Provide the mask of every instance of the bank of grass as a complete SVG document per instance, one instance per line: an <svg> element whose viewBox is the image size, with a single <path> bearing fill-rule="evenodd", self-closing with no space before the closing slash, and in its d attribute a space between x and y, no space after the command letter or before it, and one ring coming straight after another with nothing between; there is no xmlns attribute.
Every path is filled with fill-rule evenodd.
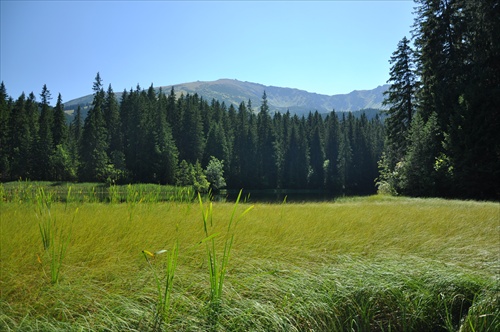
<svg viewBox="0 0 500 332"><path fill-rule="evenodd" d="M193 201L196 197L196 193L191 186L181 187L168 185L148 184L136 184L120 185L100 183L83 183L61 182L35 181L19 181L0 183L0 201L4 201L24 203L36 203L39 190L43 190L52 202L77 203L96 203L100 202L115 203L141 201L151 203L172 201L183 202L188 202Z"/></svg>
<svg viewBox="0 0 500 332"><path fill-rule="evenodd" d="M71 240L60 269L59 282L55 285L43 274L49 263L37 259L43 251L34 204L11 202L1 203L0 260L0 330L38 331L105 330L116 331L129 330L142 331L156 329L178 331L455 331L500 331L500 207L498 203L399 198L373 197L345 199L330 203L284 204L257 204L239 223L235 233L216 321L210 318L210 285L203 222L199 205L195 202L174 202L154 204L138 203L131 208L130 204L84 203L52 203L52 216L60 226L72 223ZM150 265L146 263L142 251L170 249L178 241L176 270L170 295L169 320L160 326L154 322L157 307L157 285ZM230 203L213 203L213 234L217 234L215 247L223 250L224 236L234 205ZM150 261L160 273L165 270L167 262L162 254ZM250 205L240 203L237 213L243 212Z"/></svg>

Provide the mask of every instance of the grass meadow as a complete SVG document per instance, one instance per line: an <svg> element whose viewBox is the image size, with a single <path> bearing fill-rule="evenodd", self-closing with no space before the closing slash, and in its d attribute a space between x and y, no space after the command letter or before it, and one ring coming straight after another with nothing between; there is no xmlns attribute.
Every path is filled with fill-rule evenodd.
<svg viewBox="0 0 500 332"><path fill-rule="evenodd" d="M320 203L289 204L235 203L187 201L149 202L134 199L120 203L86 202L52 202L39 192L35 200L3 200L0 204L0 331L358 331L500 331L500 207L499 203L429 199L415 199L378 196L344 199Z"/></svg>

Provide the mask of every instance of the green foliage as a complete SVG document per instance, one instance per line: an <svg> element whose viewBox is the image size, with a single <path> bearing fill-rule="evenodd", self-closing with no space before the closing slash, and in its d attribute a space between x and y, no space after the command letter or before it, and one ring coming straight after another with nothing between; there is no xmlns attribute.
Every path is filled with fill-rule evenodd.
<svg viewBox="0 0 500 332"><path fill-rule="evenodd" d="M176 185L181 186L189 186L193 184L194 180L192 165L188 164L187 160L182 160L179 166L177 171L176 178L177 180Z"/></svg>
<svg viewBox="0 0 500 332"><path fill-rule="evenodd" d="M227 272L230 255L234 240L236 226L243 216L249 212L254 206L249 207L237 217L235 219L235 214L240 201L242 192L241 189L237 198L228 223L227 230L224 235L224 245L222 253L222 257L219 256L216 244L216 239L220 234L211 232L214 226L213 221L213 206L211 201L205 210L201 196L198 192L198 198L202 214L203 222L203 226L205 237L201 242L206 244L207 261L208 265L210 285L209 316L209 321L210 327L216 330L216 326L221 312L221 305L223 286Z"/></svg>
<svg viewBox="0 0 500 332"><path fill-rule="evenodd" d="M436 181L435 163L439 152L440 146L438 138L439 132L436 114L432 113L427 122L425 123L418 112L412 123L409 134L409 145L408 150L405 156L402 168L402 176L403 180L401 185L403 194L414 196L430 196L435 195Z"/></svg>
<svg viewBox="0 0 500 332"><path fill-rule="evenodd" d="M212 156L206 168L205 172L207 181L210 183L210 188L216 191L226 186L226 182L224 178L224 161L216 158Z"/></svg>
<svg viewBox="0 0 500 332"><path fill-rule="evenodd" d="M61 94L58 94L56 105L53 112L54 119L53 124L52 131L54 148L58 149L57 148L58 145L66 144L68 136L68 130L66 122L66 117L64 111L64 106L62 100Z"/></svg>
<svg viewBox="0 0 500 332"><path fill-rule="evenodd" d="M390 78L388 82L392 84L384 94L386 97L383 104L390 107L386 112L387 116L386 126L387 134L387 145L386 154L390 167L394 167L396 163L402 159L405 153L408 144L407 139L410 126L415 110L415 94L418 88L415 74L414 53L410 46L410 42L405 36L398 44L397 49L393 54L389 61L392 65L390 72Z"/></svg>
<svg viewBox="0 0 500 332"><path fill-rule="evenodd" d="M378 185L380 193L395 194L399 194L413 196L431 196L436 195L437 181L439 181L438 170L445 168L445 157L439 155L440 148L438 136L439 132L437 121L437 117L433 112L426 123L418 112L412 122L408 137L409 145L405 156L395 166L391 167L390 162L385 155L379 162L380 175Z"/></svg>
<svg viewBox="0 0 500 332"><path fill-rule="evenodd" d="M36 179L95 181L108 184L145 183L187 185L202 193L219 187L255 189L303 189L326 190L338 193L373 193L378 159L383 138L379 135L383 126L381 122L370 122L364 117L350 116L340 122L334 113L325 117L316 112L309 114L307 118L271 112L264 93L259 114L253 113L251 103L241 103L237 110L233 105L226 105L215 100L208 102L196 94L177 97L173 89L168 96L151 86L146 90L139 88L124 92L119 103L111 86L104 92L99 73L94 83L93 101L85 118L81 119L82 109L77 107L74 120L63 128L62 123L54 120L54 111L60 115L63 110L60 95L55 109L49 107L50 92L44 87L40 107L42 111L39 118L34 96L20 99L16 107L20 112L12 112L14 102L5 103L3 118L15 125L24 135L16 136L10 129L3 135L9 147L0 157L1 175L4 180L14 180L19 178ZM211 156L223 161L224 186L216 174L208 181L205 172L210 163ZM344 152L351 151L339 160L340 143ZM339 137L347 131L343 141ZM349 125L339 125L348 120ZM39 164L48 165L40 169Z"/></svg>
<svg viewBox="0 0 500 332"><path fill-rule="evenodd" d="M86 181L103 181L107 180L109 159L107 153L107 132L103 113L104 93L102 86L102 81L98 72L93 86L94 94L94 98L92 106L84 122L80 155L80 179Z"/></svg>
<svg viewBox="0 0 500 332"><path fill-rule="evenodd" d="M197 162L193 165L184 160L180 164L177 173L177 186L192 186L195 191L203 193L208 191L210 184L207 179L204 171L201 167L201 163Z"/></svg>
<svg viewBox="0 0 500 332"><path fill-rule="evenodd" d="M199 162L196 162L193 166L193 172L192 170L193 178L193 182L192 184L194 189L199 193L204 193L208 192L210 185L206 177L206 175Z"/></svg>
<svg viewBox="0 0 500 332"><path fill-rule="evenodd" d="M180 120L180 123L172 124L172 126L180 126L179 136L176 142L178 146L183 148L180 151L180 159L184 159L190 163L194 164L203 158L203 152L205 148L205 140L203 128L203 124L201 114L201 106L204 101L200 101L199 96L196 94L192 96L188 95L184 98L180 98L178 101L178 107L182 116Z"/></svg>
<svg viewBox="0 0 500 332"><path fill-rule="evenodd" d="M53 179L59 181L75 181L77 178L77 168L74 161L71 157L68 152L63 146L64 145L59 144L56 148L53 155L51 157L51 163L53 166L54 172Z"/></svg>
<svg viewBox="0 0 500 332"><path fill-rule="evenodd" d="M9 119L11 112L11 108L8 102L8 97L6 89L3 80L0 84L0 179L4 179L8 178L10 169L9 164L8 156L9 156L8 150L9 130L8 132L9 124Z"/></svg>
<svg viewBox="0 0 500 332"><path fill-rule="evenodd" d="M37 194L37 218L39 218L39 228L44 251L43 259L39 255L37 258L39 263L43 266L45 259L49 261L50 267L50 280L52 284L58 283L63 260L66 254L67 249L71 236L71 224L67 230L61 223L56 222L56 218L52 215L51 210L52 199L50 195L46 195L44 190L40 189ZM73 222L78 210L77 208L73 217Z"/></svg>
<svg viewBox="0 0 500 332"><path fill-rule="evenodd" d="M164 249L153 253L144 249L142 252L147 263L153 273L157 289L156 311L154 317L152 330L157 331L161 329L162 324L168 324L170 319L171 301L175 271L177 266L179 245L177 239L176 239L170 251ZM156 261L156 257L163 254L166 254L166 264L164 274L160 276L157 270Z"/></svg>
<svg viewBox="0 0 500 332"><path fill-rule="evenodd" d="M418 0L413 40L416 51L414 56L408 40L404 38L391 58L391 87L387 93L386 103L391 105L387 120L387 147L384 163L388 168L387 174L396 172L396 168L402 163L403 176L401 192L412 195L459 197L498 199L498 189L496 185L500 179L500 157L498 141L498 131L500 120L495 111L500 101L500 67L496 64L500 54L500 42L496 37L500 32L500 25L497 18L500 10L495 1L470 1ZM415 131L409 132L410 127L428 128L432 125L433 134L418 135ZM418 111L420 118L411 118L414 110ZM429 158L422 157L424 149L431 154ZM423 147L424 140L430 147Z"/></svg>

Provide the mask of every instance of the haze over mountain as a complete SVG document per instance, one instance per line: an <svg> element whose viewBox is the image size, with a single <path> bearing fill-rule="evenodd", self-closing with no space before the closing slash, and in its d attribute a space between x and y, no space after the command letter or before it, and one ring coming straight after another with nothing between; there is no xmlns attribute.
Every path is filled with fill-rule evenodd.
<svg viewBox="0 0 500 332"><path fill-rule="evenodd" d="M268 102L271 112L283 112L289 111L293 114L303 115L315 110L321 113L328 113L332 111L342 112L357 111L363 109L382 109L383 92L387 90L388 85L383 85L371 90L356 90L346 94L340 94L329 96L296 89L262 85L257 83L245 82L233 79L221 79L214 81L201 81L172 85L177 96L196 93L209 102L213 99L223 102L228 106L232 104L237 106L242 102L247 103L250 99L255 112L259 109L264 91L266 92ZM70 113L79 105L83 107L90 105L93 99L91 94L83 97L71 100L65 103L66 112ZM162 90L166 94L170 93L172 86L161 86ZM121 97L121 92L115 91L118 101ZM160 87L156 87L157 92Z"/></svg>

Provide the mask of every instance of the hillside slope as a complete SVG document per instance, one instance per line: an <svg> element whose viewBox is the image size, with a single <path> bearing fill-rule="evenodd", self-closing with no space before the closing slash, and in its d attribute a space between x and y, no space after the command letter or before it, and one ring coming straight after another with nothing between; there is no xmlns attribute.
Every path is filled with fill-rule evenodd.
<svg viewBox="0 0 500 332"><path fill-rule="evenodd" d="M271 112L284 112L289 111L293 114L301 115L310 112L328 113L334 110L338 112L346 112L369 108L376 109L382 109L383 92L387 90L388 85L383 85L371 90L356 90L346 94L340 94L331 96L308 92L303 90L271 86L266 86L261 84L230 79L221 79L214 81L200 81L161 87L164 93L169 93L173 86L177 96L184 94L197 94L209 101L213 99L223 102L228 106L232 104L236 106L251 99L253 110L258 110L261 103L262 96L265 90ZM91 104L92 100L92 94L72 100L65 103L65 108L69 113L79 105L84 106ZM117 98L121 98L121 92L116 92ZM159 86L154 89L159 90Z"/></svg>

